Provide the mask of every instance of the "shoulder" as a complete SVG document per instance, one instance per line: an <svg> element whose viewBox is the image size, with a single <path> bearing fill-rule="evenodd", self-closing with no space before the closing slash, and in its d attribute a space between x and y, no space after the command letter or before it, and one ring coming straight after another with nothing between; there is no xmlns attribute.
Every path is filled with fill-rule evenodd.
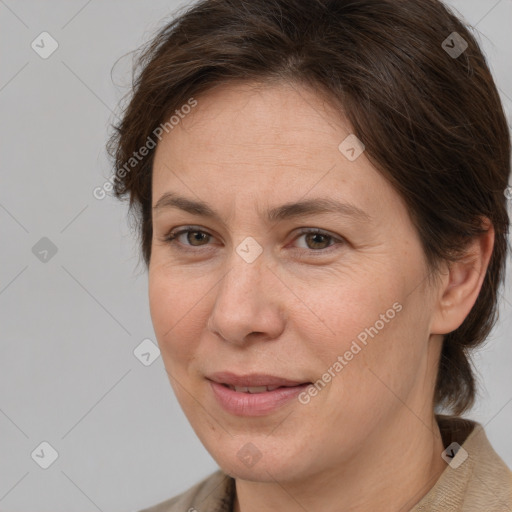
<svg viewBox="0 0 512 512"><path fill-rule="evenodd" d="M184 492L172 498L145 509L138 512L196 512L220 512L224 510L229 510L225 506L230 501L234 487L234 480L226 474L220 470L218 470Z"/></svg>
<svg viewBox="0 0 512 512"><path fill-rule="evenodd" d="M466 490L466 502L478 505L480 509L475 507L474 510L500 511L505 510L512 505L512 472L502 459L496 452L489 441L482 425L478 424L463 445L466 451L464 455L472 464L472 474Z"/></svg>
<svg viewBox="0 0 512 512"><path fill-rule="evenodd" d="M448 464L446 468L434 486L410 512L428 512L438 510L446 512L455 512L459 511L470 512L502 512L506 510L511 510L512 498L512 472L493 448L487 437L483 426L476 422L458 417L438 416L438 422L443 438L443 443L446 449L447 458L443 457Z"/></svg>

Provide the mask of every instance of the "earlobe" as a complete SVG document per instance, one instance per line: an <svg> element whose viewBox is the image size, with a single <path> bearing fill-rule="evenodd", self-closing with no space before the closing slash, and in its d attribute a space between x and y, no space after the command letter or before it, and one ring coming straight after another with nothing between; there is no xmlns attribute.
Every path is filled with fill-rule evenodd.
<svg viewBox="0 0 512 512"><path fill-rule="evenodd" d="M448 263L448 272L442 282L431 326L431 334L446 334L455 330L459 327L470 312L476 301L481 289L493 251L495 234L492 223L485 217L481 226L487 231L471 241L464 256L455 262Z"/></svg>

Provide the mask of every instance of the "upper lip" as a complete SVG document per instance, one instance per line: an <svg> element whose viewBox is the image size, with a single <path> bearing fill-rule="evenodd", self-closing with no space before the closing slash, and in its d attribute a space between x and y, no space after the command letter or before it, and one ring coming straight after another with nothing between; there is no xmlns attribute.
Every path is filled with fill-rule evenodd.
<svg viewBox="0 0 512 512"><path fill-rule="evenodd" d="M309 383L305 381L291 380L276 376L265 374L259 374L255 373L243 375L237 375L231 372L216 372L207 376L208 379L217 383L240 387L272 386L287 386L289 387Z"/></svg>

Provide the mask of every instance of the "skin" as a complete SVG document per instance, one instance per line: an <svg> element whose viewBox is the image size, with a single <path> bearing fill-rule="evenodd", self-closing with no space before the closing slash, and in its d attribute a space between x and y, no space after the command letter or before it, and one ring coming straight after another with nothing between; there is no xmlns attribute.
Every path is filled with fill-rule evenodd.
<svg viewBox="0 0 512 512"><path fill-rule="evenodd" d="M270 510L339 512L357 510L407 511L428 492L447 465L440 456L444 449L433 413L432 397L443 335L459 327L478 297L495 238L492 228L468 248L467 258L451 266L444 265L435 284L430 284L424 253L403 201L363 153L352 163L337 148L352 131L340 115L312 91L289 84L262 85L233 83L211 90L197 98L199 104L157 145L153 170L153 206L166 191L207 202L220 216L220 221L172 208L153 210L152 254L149 269L149 296L152 321L170 383L195 432L222 469L236 479L236 512ZM397 302L403 307L307 405L294 400L275 412L256 418L235 416L223 410L215 400L205 376L217 371L266 373L300 381L316 382L350 346L360 332L371 326ZM307 215L270 225L265 218L266 210L287 202L322 197L350 203L365 211L370 219L363 221L333 213ZM240 257L235 248L249 235L259 243L263 251L251 264ZM236 453L250 441L262 456L252 467L245 466ZM171 243L164 239L171 229L189 226L207 235L184 234ZM320 228L333 238L301 234L298 228Z"/></svg>

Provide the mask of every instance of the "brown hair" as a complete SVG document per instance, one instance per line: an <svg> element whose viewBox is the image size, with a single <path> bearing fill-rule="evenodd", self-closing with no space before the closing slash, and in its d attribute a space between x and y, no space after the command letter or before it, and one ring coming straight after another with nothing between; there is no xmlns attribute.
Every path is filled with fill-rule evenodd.
<svg viewBox="0 0 512 512"><path fill-rule="evenodd" d="M477 301L461 326L445 336L433 403L460 414L474 404L476 386L468 351L484 341L497 320L499 287L504 277L509 220L505 195L510 169L510 135L500 98L486 61L471 31L439 0L200 0L163 27L142 50L134 69L133 95L106 146L117 170L111 181L117 198L129 195L130 210L136 218L144 262L149 266L152 239L151 182L154 151L135 161L133 155L158 133L158 127L167 122L175 111L207 90L232 80L270 83L282 81L312 87L335 105L351 124L354 132L365 145L367 157L405 200L412 220L419 234L432 276L441 262L459 259L470 240L483 232L482 219L486 216L493 224L496 235L492 257ZM449 48L461 48L461 55L450 54Z"/></svg>

